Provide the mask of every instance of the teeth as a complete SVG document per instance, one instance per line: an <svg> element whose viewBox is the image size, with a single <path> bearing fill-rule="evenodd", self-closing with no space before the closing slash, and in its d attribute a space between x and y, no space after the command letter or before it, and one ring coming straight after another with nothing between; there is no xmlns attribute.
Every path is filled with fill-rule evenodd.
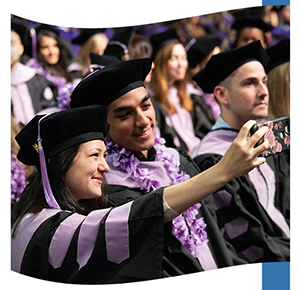
<svg viewBox="0 0 300 290"><path fill-rule="evenodd" d="M141 134L135 134L135 136L141 136L146 135L149 131L148 129L147 131Z"/></svg>

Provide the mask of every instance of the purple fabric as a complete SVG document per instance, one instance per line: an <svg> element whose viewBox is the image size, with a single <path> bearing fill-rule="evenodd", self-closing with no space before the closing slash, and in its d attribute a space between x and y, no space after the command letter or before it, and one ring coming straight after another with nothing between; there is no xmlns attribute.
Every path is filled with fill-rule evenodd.
<svg viewBox="0 0 300 290"><path fill-rule="evenodd" d="M290 237L290 229L285 219L278 209L275 206L275 197L276 185L275 174L271 168L266 163L258 167L260 168L260 173L258 169L253 170L249 173L249 177L255 188L260 202L272 220L280 227L287 237Z"/></svg>
<svg viewBox="0 0 300 290"><path fill-rule="evenodd" d="M32 57L35 59L37 59L37 47L36 30L33 28L30 29L30 34L32 41Z"/></svg>
<svg viewBox="0 0 300 290"><path fill-rule="evenodd" d="M264 256L264 249L260 247L254 246L252 246L243 251L244 252L239 253L239 256L244 259L245 259L251 263L256 261Z"/></svg>
<svg viewBox="0 0 300 290"><path fill-rule="evenodd" d="M71 241L75 232L77 228L82 222L86 218L84 216L74 213L63 221L59 226L55 232L50 244L49 251L49 261L52 266L55 269L60 267L65 257Z"/></svg>
<svg viewBox="0 0 300 290"><path fill-rule="evenodd" d="M171 87L169 91L169 93L168 97L170 102L176 107L177 113L176 113L172 115L166 116L166 122L170 127L174 127L177 132L181 137L186 144L188 148L189 152L193 152L194 148L199 144L200 140L199 138L195 136L194 128L192 120L191 115L188 111L181 107L178 96L177 95L177 90L175 87Z"/></svg>
<svg viewBox="0 0 300 290"><path fill-rule="evenodd" d="M105 209L93 211L89 214L83 222L81 226L78 239L77 256L77 261L79 265L79 269L81 268L86 264L90 257L93 251L95 242L98 234L98 229L100 225L100 223L102 219L107 213L110 209L108 208L109 209Z"/></svg>
<svg viewBox="0 0 300 290"><path fill-rule="evenodd" d="M32 119L34 115L34 111L30 94L26 82L33 78L36 73L34 69L28 67L20 63L18 63L15 69L11 73L11 99L13 106L13 113L15 117L17 122L22 122L20 123L26 124Z"/></svg>
<svg viewBox="0 0 300 290"><path fill-rule="evenodd" d="M44 118L48 116L49 115L45 115L39 120L38 125L38 133L37 140L39 147L39 157L41 174L43 185L44 193L47 204L52 208L56 209L60 209L60 207L55 199L55 198L52 191L48 177L46 165L44 152L42 144L42 140L40 136L40 123Z"/></svg>
<svg viewBox="0 0 300 290"><path fill-rule="evenodd" d="M28 244L33 235L37 229L44 221L58 212L58 210L48 209L43 209L39 214L35 215L29 214L24 217L20 223L16 233L15 237L11 239L11 270L16 272L20 272L21 265L24 254Z"/></svg>
<svg viewBox="0 0 300 290"><path fill-rule="evenodd" d="M138 168L144 169L152 172L151 179L159 182L160 186L163 187L173 184L173 180L170 175L167 171L164 165L164 160L159 161L154 161L156 162L148 161L141 161L138 166ZM139 183L131 177L131 172L125 172L118 169L120 168L115 168L109 161L109 156L107 159L110 169L106 175L106 179L109 184L114 184L126 186L130 188L135 187L140 187ZM178 151L172 148L166 148L165 152L174 155L174 163L179 163L179 156Z"/></svg>
<svg viewBox="0 0 300 290"><path fill-rule="evenodd" d="M239 217L225 224L226 233L224 234L226 235L225 239L233 239L241 235L246 232L247 232L249 226L249 222L243 218Z"/></svg>
<svg viewBox="0 0 300 290"><path fill-rule="evenodd" d="M232 199L232 197L227 191L223 190L220 191L213 194L214 201L214 205L216 211L217 210L221 208L225 207L229 205Z"/></svg>
<svg viewBox="0 0 300 290"><path fill-rule="evenodd" d="M106 221L106 226L105 230L107 253L107 259L112 262L119 264L126 259L129 258L129 235L128 220L131 207L133 201L125 204L112 210Z"/></svg>

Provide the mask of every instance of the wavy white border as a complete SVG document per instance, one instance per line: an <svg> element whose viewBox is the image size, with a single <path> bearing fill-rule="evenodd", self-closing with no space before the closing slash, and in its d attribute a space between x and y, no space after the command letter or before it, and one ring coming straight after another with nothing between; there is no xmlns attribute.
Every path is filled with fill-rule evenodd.
<svg viewBox="0 0 300 290"><path fill-rule="evenodd" d="M258 6L262 5L262 0L222 0L206 1L184 0L180 1L162 0L143 1L139 0L113 1L86 0L77 1L63 0L11 0L7 3L2 3L0 12L1 30L0 60L1 66L1 113L3 125L2 130L3 139L10 140L10 133L8 125L10 106L10 74L9 51L10 36L9 31L11 13L34 21L69 27L112 27L152 23L240 8ZM10 177L7 169L10 165L9 150L10 142L1 142L0 158L2 164L1 179L3 203L8 210L3 211L2 227L3 231L1 244L2 248L1 255L2 259L1 268L2 285L11 289L19 289L25 287L32 289L48 288L63 289L75 289L86 287L93 289L100 287L118 289L140 289L140 287L154 287L174 289L191 288L195 289L250 290L261 290L262 273L260 264L237 266L177 277L145 282L117 285L93 286L71 285L52 283L34 279L17 274L10 271L10 241L9 237L10 223L9 217L10 215L9 206ZM299 145L299 127L296 116L299 112L299 100L300 96L297 84L299 80L299 59L298 54L299 40L299 3L295 0L291 0L292 36L292 60L291 64L292 72L291 82L292 90L291 112L292 144L291 173L292 183L299 178L299 155L296 149ZM297 207L299 189L292 186L292 251L293 259L297 264L299 231L297 220L299 211ZM295 266L291 268L291 289L296 289L299 284L298 272Z"/></svg>

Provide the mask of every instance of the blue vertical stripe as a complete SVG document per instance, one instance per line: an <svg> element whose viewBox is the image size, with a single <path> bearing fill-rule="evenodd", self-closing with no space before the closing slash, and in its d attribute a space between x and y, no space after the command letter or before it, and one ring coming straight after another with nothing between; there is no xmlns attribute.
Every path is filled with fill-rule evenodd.
<svg viewBox="0 0 300 290"><path fill-rule="evenodd" d="M276 5L290 5L290 0L262 0L262 4L263 6Z"/></svg>
<svg viewBox="0 0 300 290"><path fill-rule="evenodd" d="M275 262L271 263L263 263L262 266L262 290L290 290L290 262Z"/></svg>

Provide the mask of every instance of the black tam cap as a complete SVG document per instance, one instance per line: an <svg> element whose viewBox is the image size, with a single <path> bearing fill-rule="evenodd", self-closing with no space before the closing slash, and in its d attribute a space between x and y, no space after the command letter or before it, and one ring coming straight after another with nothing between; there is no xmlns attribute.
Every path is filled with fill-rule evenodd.
<svg viewBox="0 0 300 290"><path fill-rule="evenodd" d="M180 39L175 29L168 29L166 31L152 35L150 39L151 44L153 48L152 54L151 58L154 60L158 52L170 42L180 42Z"/></svg>
<svg viewBox="0 0 300 290"><path fill-rule="evenodd" d="M80 34L72 40L72 43L75 44L82 45L91 37L96 34L104 33L105 31L105 29L92 28L90 29L81 29Z"/></svg>
<svg viewBox="0 0 300 290"><path fill-rule="evenodd" d="M127 53L128 53L128 45L134 30L134 28L132 27L122 27L120 28L116 28L114 29L114 33L107 46L104 52L105 55L112 55L117 57L121 60L123 55Z"/></svg>
<svg viewBox="0 0 300 290"><path fill-rule="evenodd" d="M187 53L187 58L190 65L195 65L201 62L205 57L211 53L216 46L220 46L222 41L220 37L216 35L212 34L212 35L203 36L196 39L190 41L188 45L192 42L195 42L188 48Z"/></svg>
<svg viewBox="0 0 300 290"><path fill-rule="evenodd" d="M193 76L193 80L200 86L205 93L213 93L215 87L228 76L239 67L248 62L255 60L261 62L265 68L269 60L269 58L266 52L262 47L260 41L258 40L242 47L222 52L211 57L207 64L205 68Z"/></svg>
<svg viewBox="0 0 300 290"><path fill-rule="evenodd" d="M37 149L37 145L38 133L43 141L41 141L46 159L76 145L89 141L99 139L103 140L109 130L109 126L107 122L107 111L106 107L96 105L87 107L66 110L46 115L36 115L19 133L16 137L16 140L20 147L17 158L23 163L27 165L35 165L39 168L39 155Z"/></svg>
<svg viewBox="0 0 300 290"><path fill-rule="evenodd" d="M37 34L41 33L45 31L50 31L55 34L59 37L60 37L60 33L58 29L56 29L53 27L47 24L42 24L40 25L35 29Z"/></svg>
<svg viewBox="0 0 300 290"><path fill-rule="evenodd" d="M151 69L152 62L150 58L146 58L142 59L138 59L126 61L121 61L117 63L109 65L102 69L95 71L83 79L75 88L71 95L70 107L72 108L97 104L106 106L115 100L133 89L144 86L144 81Z"/></svg>
<svg viewBox="0 0 300 290"><path fill-rule="evenodd" d="M24 45L28 44L28 43L30 40L30 30L27 26L20 23L14 22L15 23L11 23L11 31L12 31L16 32L19 36L21 40L21 43Z"/></svg>
<svg viewBox="0 0 300 290"><path fill-rule="evenodd" d="M285 39L268 48L266 51L270 58L270 60L267 65L266 68L266 73L270 72L271 70L280 65L286 62L290 61L290 41L289 39Z"/></svg>
<svg viewBox="0 0 300 290"><path fill-rule="evenodd" d="M263 31L264 32L271 31L273 28L273 26L263 21L261 18L256 17L254 18L244 18L236 20L232 26L231 29L236 30L240 30L248 27L252 27L257 28Z"/></svg>
<svg viewBox="0 0 300 290"><path fill-rule="evenodd" d="M116 57L112 55L101 55L94 53L90 53L90 57L91 65L97 65L102 67L102 68L108 65L113 64L121 61Z"/></svg>

